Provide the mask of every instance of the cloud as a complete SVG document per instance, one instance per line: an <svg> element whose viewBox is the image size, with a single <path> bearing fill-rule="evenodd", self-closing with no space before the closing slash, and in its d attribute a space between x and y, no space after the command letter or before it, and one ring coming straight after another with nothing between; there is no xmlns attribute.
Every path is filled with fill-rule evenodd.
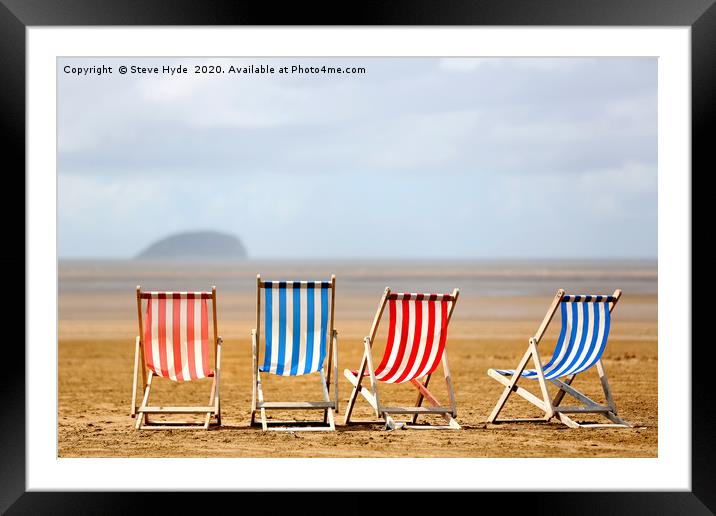
<svg viewBox="0 0 716 516"><path fill-rule="evenodd" d="M438 67L442 70L454 72L471 72L483 68L489 70L510 69L519 69L533 71L560 72L564 72L584 64L587 59L536 57L527 58L507 57L448 57L439 59L438 63Z"/></svg>
<svg viewBox="0 0 716 516"><path fill-rule="evenodd" d="M438 65L440 69L448 71L461 72L469 72L475 70L481 66L486 66L490 62L486 59L482 58L457 57L455 58L443 58L438 61Z"/></svg>
<svg viewBox="0 0 716 516"><path fill-rule="evenodd" d="M613 225L618 223L624 253L654 255L657 238L639 228L656 226L656 63L655 59L367 58L240 59L202 59L196 64L316 64L365 66L367 73L360 76L215 76L190 74L185 77L102 76L82 79L58 75L58 147L60 255L132 255L152 240L172 231L211 227L236 233L246 241L252 256L361 256L379 249L394 256L418 254L426 231L437 234L436 251L452 249L456 256L522 255L522 244L535 253L569 248L577 240L583 253L597 253L614 239ZM402 206L449 206L458 217L454 225L446 225L438 215L417 210L408 223ZM588 244L571 235L578 222L563 215L573 205L581 210L579 231L587 227L593 237ZM535 236L547 225L564 233L541 242ZM188 63L187 59L142 60L144 65ZM313 234L315 226L322 236L334 229L335 242ZM65 59L73 64L92 65L92 60Z"/></svg>

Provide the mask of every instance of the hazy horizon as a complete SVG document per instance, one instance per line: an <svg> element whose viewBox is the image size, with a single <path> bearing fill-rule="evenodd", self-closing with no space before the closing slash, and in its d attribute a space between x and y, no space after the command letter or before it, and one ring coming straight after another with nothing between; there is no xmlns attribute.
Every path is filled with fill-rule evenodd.
<svg viewBox="0 0 716 516"><path fill-rule="evenodd" d="M98 262L109 263L113 262L122 263L130 262L140 264L182 264L213 264L226 265L234 263L244 264L259 263L281 263L294 262L300 264L310 264L335 262L344 264L377 263L476 263L489 265L493 264L498 265L504 263L530 265L538 264L542 265L581 264L648 264L656 266L658 262L658 257L571 257L565 256L526 258L516 256L508 257L435 257L431 258L411 257L383 257L379 256L361 257L308 257L292 258L270 257L257 257L249 256L243 259L221 258L210 259L180 257L166 259L130 257L82 256L74 256L66 257L58 256L58 262Z"/></svg>
<svg viewBox="0 0 716 516"><path fill-rule="evenodd" d="M577 293L610 293L619 288L629 295L656 295L658 288L658 269L656 261L640 261L590 260L586 261L548 260L385 260L371 259L349 260L344 259L320 260L250 260L230 262L216 262L120 260L91 261L71 259L59 261L59 292L111 293L131 296L138 284L145 290L207 290L214 284L220 292L253 292L256 287L256 275L275 280L312 280L329 279L331 274L336 274L337 287L343 295L380 293L387 286L402 291L450 292L456 286L465 295L507 296L512 295L552 295L558 287Z"/></svg>

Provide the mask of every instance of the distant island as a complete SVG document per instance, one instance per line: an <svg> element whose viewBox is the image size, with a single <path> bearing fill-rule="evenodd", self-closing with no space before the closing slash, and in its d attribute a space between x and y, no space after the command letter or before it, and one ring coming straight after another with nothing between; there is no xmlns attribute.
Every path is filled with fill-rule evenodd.
<svg viewBox="0 0 716 516"><path fill-rule="evenodd" d="M225 233L213 231L198 231L196 232L184 232L168 236L153 243L135 257L139 260L166 260L185 259L206 261L213 260L242 260L247 258L247 251L241 241L235 236Z"/></svg>

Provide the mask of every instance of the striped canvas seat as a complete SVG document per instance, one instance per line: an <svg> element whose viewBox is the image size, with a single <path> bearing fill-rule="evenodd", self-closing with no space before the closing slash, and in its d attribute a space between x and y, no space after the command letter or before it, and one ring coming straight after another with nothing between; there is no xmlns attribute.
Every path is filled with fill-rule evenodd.
<svg viewBox="0 0 716 516"><path fill-rule="evenodd" d="M195 380L213 376L209 352L209 325L207 300L212 299L212 292L142 292L141 298L147 300L144 328L144 337L143 341L147 367L156 375L178 382Z"/></svg>
<svg viewBox="0 0 716 516"><path fill-rule="evenodd" d="M387 429L423 427L450 429L461 429L456 420L457 412L455 395L449 370L446 347L448 326L459 295L459 289L454 289L452 294L394 293L387 286L377 309L369 334L364 339L364 353L358 370L344 369L344 376L354 387L348 401L344 424L351 424L351 416L357 397L361 396L373 409L377 417L385 424ZM385 405L379 398L378 383L397 384L408 383L418 390L418 398L414 406L399 406ZM371 351L387 304L388 310L387 343L379 364L374 369ZM443 405L428 388L430 377L442 363L449 403ZM417 419L422 414L440 415L448 425L417 425ZM397 421L395 416L411 415L411 421ZM353 423L365 423L370 421L359 421L354 419ZM424 400L429 406L423 406Z"/></svg>
<svg viewBox="0 0 716 516"><path fill-rule="evenodd" d="M207 292L142 291L141 286L137 286L136 293L138 324L139 331L135 341L135 354L131 416L136 417L135 430L153 430L179 428L188 429L208 429L211 424L221 426L220 382L220 363L222 340L218 333L216 286ZM200 405L155 404L150 402L152 386L155 380L164 379L177 383L203 379L211 376L208 402ZM137 407L137 390L140 380L144 386L144 393ZM156 414L164 416L180 414L189 419L155 418Z"/></svg>
<svg viewBox="0 0 716 516"><path fill-rule="evenodd" d="M264 297L264 344L263 361L259 368L260 371L283 376L297 376L313 373L323 369L327 349L329 318L329 298L331 283L327 281L264 281L263 285Z"/></svg>
<svg viewBox="0 0 716 516"><path fill-rule="evenodd" d="M251 416L251 426L257 425L256 416L260 414L260 423L263 430L288 431L335 431L334 411L338 410L337 352L338 333L333 326L333 317L335 298L335 275L328 281L262 281L260 273L257 277L257 293L256 326L252 330L253 386ZM324 399L316 401L301 401L297 400L273 401L265 400L261 372L286 377L310 376L319 381ZM269 410L318 410L323 412L323 421L298 420L278 420L266 417ZM314 382L306 378L305 382Z"/></svg>
<svg viewBox="0 0 716 516"><path fill-rule="evenodd" d="M387 383L405 383L432 373L438 367L443 355L447 335L448 315L454 298L449 294L392 293L388 296L389 322L387 344L381 361L375 371L375 379Z"/></svg>
<svg viewBox="0 0 716 516"><path fill-rule="evenodd" d="M593 366L601 357L604 351L609 333L611 316L608 303L614 302L613 296L595 296L565 295L560 302L562 324L559 336L551 359L543 366L544 378L548 380L582 372ZM525 369L522 373L523 377L530 379L538 379L538 372L533 369ZM513 375L515 370L495 370L502 375Z"/></svg>
<svg viewBox="0 0 716 516"><path fill-rule="evenodd" d="M487 423L522 422L546 422L556 418L569 427L631 427L628 423L617 415L617 410L601 358L605 349L612 322L611 315L623 292L619 289L615 290L613 295L567 295L563 289L558 289L547 312L534 336L529 339L528 348L515 369L488 369L487 374L505 387L487 419ZM539 417L497 419L508 399L514 393L544 412ZM574 384L577 375L592 368L596 369L605 399L604 404L596 401L577 389ZM561 328L551 357L545 365L541 362L538 347L558 309L561 314ZM536 394L518 383L522 378L538 381L540 393ZM587 421L576 419L590 414L595 414L608 419L609 423ZM562 402L567 395L576 400L577 405L563 405ZM552 396L549 390L550 385L558 389L556 395ZM525 368L531 362L534 369Z"/></svg>
<svg viewBox="0 0 716 516"><path fill-rule="evenodd" d="M601 358L606 346L612 322L611 315L622 294L620 289L615 290L613 295L567 295L563 289L558 289L547 312L534 336L529 339L528 348L515 369L488 369L487 374L505 387L487 419L487 423L522 422L546 422L556 418L569 427L631 427L628 423L617 415L617 410ZM514 393L544 413L537 417L497 419L508 399ZM596 369L605 399L604 404L596 401L577 389L574 384L577 375L592 368ZM538 347L557 311L561 312L561 327L551 358L544 365L540 358ZM518 383L522 378L538 381L540 393L536 394ZM589 414L595 414L608 419L609 423L596 422L577 419ZM562 405L565 395L576 399L577 405ZM556 395L550 394L549 385L558 388ZM531 361L533 369L525 368Z"/></svg>

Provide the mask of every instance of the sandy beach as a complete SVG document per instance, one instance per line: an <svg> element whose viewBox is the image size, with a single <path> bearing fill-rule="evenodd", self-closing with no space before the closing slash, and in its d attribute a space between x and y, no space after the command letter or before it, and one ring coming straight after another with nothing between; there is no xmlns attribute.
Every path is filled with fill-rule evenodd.
<svg viewBox="0 0 716 516"><path fill-rule="evenodd" d="M469 263L429 264L316 264L247 263L240 266L196 267L96 262L59 263L58 386L58 456L63 457L656 457L658 449L656 264L473 264ZM358 366L363 342L384 287L390 285L394 290L447 292L456 286L462 290L450 327L447 346L456 394L461 431L383 430L380 426L340 427L333 433L265 433L249 426L251 395L251 347L249 333L255 318L255 273L260 271L266 279L321 279L333 272L337 275L335 327L339 332L339 390L342 409L350 391L341 370ZM486 418L503 388L485 374L488 367L509 368L515 367L559 286L575 293L608 293L619 287L625 292L614 313L610 338L603 360L620 415L635 427L630 429L570 429L558 422L493 425L486 424ZM132 372L137 328L134 288L138 283L147 289L206 289L217 285L219 332L224 340L221 383L223 427L207 431L135 431L130 412ZM320 389L318 375L298 378L264 377L268 399L319 399ZM181 385L160 379L152 392L156 403L206 403L209 387L208 380ZM415 397L412 386L381 384L383 401L392 404L413 404ZM597 371L591 370L579 376L574 385L588 395L602 401ZM503 415L524 417L538 415L529 405L512 396ZM549 359L559 326L558 318L549 330L541 348L543 362ZM436 375L431 383L438 398L446 398L444 382ZM359 399L354 413L359 417L371 417L368 405ZM385 324L378 336L375 357L380 357L385 340ZM275 418L312 416L316 413L278 414ZM536 391L536 383L524 382ZM336 418L342 424L343 411Z"/></svg>

